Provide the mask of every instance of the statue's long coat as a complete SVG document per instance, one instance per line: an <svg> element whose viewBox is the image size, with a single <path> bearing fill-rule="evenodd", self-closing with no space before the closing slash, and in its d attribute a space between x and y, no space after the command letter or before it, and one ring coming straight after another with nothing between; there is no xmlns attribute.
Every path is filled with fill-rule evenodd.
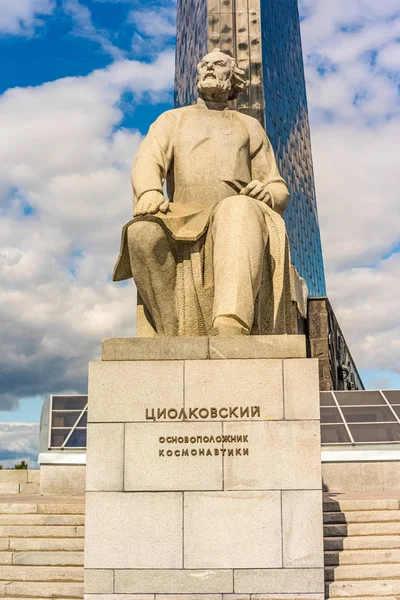
<svg viewBox="0 0 400 600"><path fill-rule="evenodd" d="M206 335L212 327L211 319L213 292L212 242L208 227L214 208L220 200L236 194L252 180L257 179L265 185L270 193L273 209L261 202L269 235L269 241L265 253L263 282L256 303L255 319L252 334L290 333L291 322L290 261L285 225L281 216L290 200L286 184L279 173L271 145L263 129L256 119L220 105L212 109L201 99L196 105L168 111L162 114L150 128L149 132L139 149L132 172L134 203L148 190L162 190L165 180L171 204L168 214L145 215L132 220L123 228L120 254L112 278L117 281L132 277L126 236L127 228L136 220L151 220L160 223L172 238L177 241L178 253L176 296L180 335Z"/></svg>

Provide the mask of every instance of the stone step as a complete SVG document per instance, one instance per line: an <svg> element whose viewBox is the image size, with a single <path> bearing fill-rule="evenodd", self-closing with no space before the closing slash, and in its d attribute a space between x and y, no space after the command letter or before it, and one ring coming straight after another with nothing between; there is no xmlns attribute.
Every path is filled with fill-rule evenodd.
<svg viewBox="0 0 400 600"><path fill-rule="evenodd" d="M327 524L363 523L394 522L400 522L400 510L384 510L375 511L353 511L344 513L330 512L324 512L324 523Z"/></svg>
<svg viewBox="0 0 400 600"><path fill-rule="evenodd" d="M400 564L374 564L331 567L325 567L325 581L334 581L343 580L348 581L363 580L398 579L400 585Z"/></svg>
<svg viewBox="0 0 400 600"><path fill-rule="evenodd" d="M27 537L27 538L40 537L44 538L51 537L57 537L61 538L70 537L84 537L84 526L72 526L60 525L58 526L0 526L0 538Z"/></svg>
<svg viewBox="0 0 400 600"><path fill-rule="evenodd" d="M74 582L24 582L16 581L12 582L4 581L0 581L0 598L34 598L36 599L41 598L45 599L52 598L52 600L59 598L64 600L69 599L83 599L83 584Z"/></svg>
<svg viewBox="0 0 400 600"><path fill-rule="evenodd" d="M25 525L29 526L48 525L52 526L55 525L84 525L85 519L83 515L41 514L0 514L0 527L3 525Z"/></svg>
<svg viewBox="0 0 400 600"><path fill-rule="evenodd" d="M360 536L383 535L400 535L400 522L380 522L376 523L353 523L333 525L324 525L324 537L333 537Z"/></svg>
<svg viewBox="0 0 400 600"><path fill-rule="evenodd" d="M17 552L7 551L5 552L0 552L0 565L4 565L49 566L83 566L83 552L65 552L49 551L27 552Z"/></svg>
<svg viewBox="0 0 400 600"><path fill-rule="evenodd" d="M74 582L79 582L83 581L83 569L80 567L55 567L51 566L47 567L41 566L39 567L14 565L16 566L0 566L0 581L4 581L47 582L57 581Z"/></svg>
<svg viewBox="0 0 400 600"><path fill-rule="evenodd" d="M38 508L37 512L40 514L80 514L85 515L85 502L80 502L76 503L44 504L38 504Z"/></svg>
<svg viewBox="0 0 400 600"><path fill-rule="evenodd" d="M383 550L372 549L368 550L357 550L335 551L329 551L325 552L325 566L348 565L377 564L400 563L400 549L389 549Z"/></svg>
<svg viewBox="0 0 400 600"><path fill-rule="evenodd" d="M324 547L326 551L335 550L339 551L346 550L369 550L374 549L378 550L385 549L400 549L400 536L392 535L394 536L368 536L344 537L326 537L324 540Z"/></svg>
<svg viewBox="0 0 400 600"><path fill-rule="evenodd" d="M68 551L75 552L83 551L84 547L84 537L74 538L38 538L11 538L8 540L0 540L9 542L6 549L13 551Z"/></svg>
<svg viewBox="0 0 400 600"><path fill-rule="evenodd" d="M73 514L84 515L85 511L85 503L79 503L44 504L32 503L4 503L0 502L0 515L7 514L55 514L66 515Z"/></svg>
<svg viewBox="0 0 400 600"><path fill-rule="evenodd" d="M392 596L377 596L359 597L361 596L352 597L351 596L352 600L398 600L398 596L394 595L390 595ZM338 600L338 597L335 597L329 596L329 600Z"/></svg>
<svg viewBox="0 0 400 600"><path fill-rule="evenodd" d="M326 597L331 599L334 598L351 598L360 597L364 599L368 596L368 600L373 596L382 596L386 597L400 594L400 580L396 579L391 580L379 579L381 580L357 581L346 582L342 581L336 581L326 586Z"/></svg>
<svg viewBox="0 0 400 600"><path fill-rule="evenodd" d="M400 501L396 499L371 499L367 500L324 500L324 511L329 512L365 511L372 510L396 510L400 508Z"/></svg>

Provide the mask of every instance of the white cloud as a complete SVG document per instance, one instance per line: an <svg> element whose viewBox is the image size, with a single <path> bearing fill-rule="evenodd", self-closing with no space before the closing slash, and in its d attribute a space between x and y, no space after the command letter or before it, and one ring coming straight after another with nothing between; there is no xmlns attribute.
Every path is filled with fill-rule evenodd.
<svg viewBox="0 0 400 600"><path fill-rule="evenodd" d="M121 227L132 215L129 170L142 135L136 130L117 129L123 116L118 106L123 92L130 91L137 96L149 91L154 102L172 86L173 55L165 52L151 65L132 61L121 61L85 77L63 79L34 88L17 88L9 90L0 98L0 124L3 134L0 140L0 195L3 199L0 215L0 336L2 340L2 408L12 406L16 398L63 389L86 391L87 360L99 355L101 337L134 334L135 314L135 298L133 285L122 287L106 280L118 253ZM32 206L32 215L24 216L24 208Z"/></svg>
<svg viewBox="0 0 400 600"><path fill-rule="evenodd" d="M176 31L175 18L176 9L173 7L166 7L158 6L157 8L145 10L132 10L127 20L135 25L141 34L149 37L166 36L175 36Z"/></svg>
<svg viewBox="0 0 400 600"><path fill-rule="evenodd" d="M37 464L39 436L39 425L28 423L8 423L0 422L0 465L4 468L12 468L17 464L24 460L28 463L28 468L37 468Z"/></svg>
<svg viewBox="0 0 400 600"><path fill-rule="evenodd" d="M41 17L51 15L55 7L55 0L2 0L0 10L0 34L4 34L24 36L28 36L32 35L37 27L42 25Z"/></svg>
<svg viewBox="0 0 400 600"><path fill-rule="evenodd" d="M394 251L400 246L400 205L398 199L398 141L400 134L399 58L400 10L398 0L390 0L380 3L370 0L360 0L350 3L345 0L301 0L303 42L306 67L319 212L327 276L328 292L358 367L363 370L400 372L398 301L400 290L400 255Z"/></svg>

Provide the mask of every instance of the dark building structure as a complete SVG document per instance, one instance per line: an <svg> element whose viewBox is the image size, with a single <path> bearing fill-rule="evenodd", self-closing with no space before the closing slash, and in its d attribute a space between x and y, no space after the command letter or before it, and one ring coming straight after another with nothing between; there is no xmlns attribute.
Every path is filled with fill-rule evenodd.
<svg viewBox="0 0 400 600"><path fill-rule="evenodd" d="M196 85L196 66L208 51L218 48L236 58L239 66L245 71L248 86L236 102L237 109L258 119L265 128L274 149L280 171L288 184L292 199L284 215L290 244L292 263L307 283L310 298L326 299L326 288L316 198L299 17L298 0L177 0L177 26L175 100L176 107L195 103L197 98ZM309 336L310 355L320 358L321 389L363 388L350 353L346 352L346 369L339 358L344 352L332 349L333 339L345 339L335 334L340 330L330 306L322 310L320 302L311 307L310 314L319 310L318 331L314 327Z"/></svg>

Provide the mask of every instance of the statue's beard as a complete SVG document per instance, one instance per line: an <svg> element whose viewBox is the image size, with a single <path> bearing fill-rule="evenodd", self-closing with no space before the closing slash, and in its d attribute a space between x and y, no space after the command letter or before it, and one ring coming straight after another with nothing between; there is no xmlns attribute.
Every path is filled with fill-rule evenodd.
<svg viewBox="0 0 400 600"><path fill-rule="evenodd" d="M215 77L205 76L202 80L198 82L197 89L201 95L212 96L216 94L220 94L221 92L230 91L232 87L230 79L222 80Z"/></svg>

